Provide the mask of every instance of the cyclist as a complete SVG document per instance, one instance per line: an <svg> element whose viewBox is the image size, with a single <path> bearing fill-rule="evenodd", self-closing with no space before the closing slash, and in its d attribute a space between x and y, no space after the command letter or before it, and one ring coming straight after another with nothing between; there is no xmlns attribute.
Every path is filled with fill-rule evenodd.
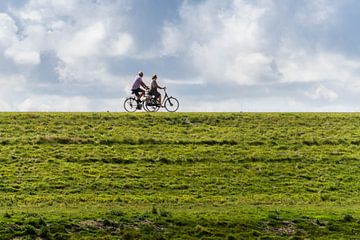
<svg viewBox="0 0 360 240"><path fill-rule="evenodd" d="M143 82L142 78L144 74L140 71L136 77L132 87L132 93L136 95L137 99L138 107L139 109L139 104L141 108L141 97L143 97L145 93L145 90L140 87L142 87L148 90L150 88Z"/></svg>
<svg viewBox="0 0 360 240"><path fill-rule="evenodd" d="M157 81L157 75L153 75L151 85L149 94L152 95L154 95L157 101L160 106L160 107L164 107L161 104L161 94L156 90L159 89L166 89L166 87L160 87L157 82L156 79Z"/></svg>

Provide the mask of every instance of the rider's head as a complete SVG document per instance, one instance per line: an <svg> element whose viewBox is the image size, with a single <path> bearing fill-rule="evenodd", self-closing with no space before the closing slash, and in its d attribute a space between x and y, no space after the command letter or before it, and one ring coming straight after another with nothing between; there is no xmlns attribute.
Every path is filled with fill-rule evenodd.
<svg viewBox="0 0 360 240"><path fill-rule="evenodd" d="M141 71L137 73L139 74L138 75L141 77L143 77L143 72Z"/></svg>
<svg viewBox="0 0 360 240"><path fill-rule="evenodd" d="M152 78L152 80L156 80L157 79L157 75L153 75Z"/></svg>

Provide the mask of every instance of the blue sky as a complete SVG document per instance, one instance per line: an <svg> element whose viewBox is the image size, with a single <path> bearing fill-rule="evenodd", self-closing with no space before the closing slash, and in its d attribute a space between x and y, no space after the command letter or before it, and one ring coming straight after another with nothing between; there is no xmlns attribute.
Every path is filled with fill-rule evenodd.
<svg viewBox="0 0 360 240"><path fill-rule="evenodd" d="M0 5L0 84L0 111L122 111L122 102L128 93L137 71L145 71L145 82L149 83L152 74L158 74L160 85L166 85L169 93L181 101L181 111L360 111L360 104L356 101L360 92L360 33L357 28L360 16L360 2L356 0L222 0L26 0L1 0Z"/></svg>

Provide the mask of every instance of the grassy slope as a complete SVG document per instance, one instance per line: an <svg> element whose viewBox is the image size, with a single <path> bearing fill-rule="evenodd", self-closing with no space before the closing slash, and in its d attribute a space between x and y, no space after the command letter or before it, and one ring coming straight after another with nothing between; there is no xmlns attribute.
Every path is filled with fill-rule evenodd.
<svg viewBox="0 0 360 240"><path fill-rule="evenodd" d="M193 239L290 238L356 238L360 233L359 189L360 174L360 114L284 114L216 113L142 114L104 113L1 113L0 118L0 239L41 236L47 239L89 238L128 239L146 238L151 239Z"/></svg>

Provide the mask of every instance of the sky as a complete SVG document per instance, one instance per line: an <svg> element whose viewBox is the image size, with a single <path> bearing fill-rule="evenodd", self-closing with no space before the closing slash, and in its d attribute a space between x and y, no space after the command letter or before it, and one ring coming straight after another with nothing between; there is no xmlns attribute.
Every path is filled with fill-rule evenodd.
<svg viewBox="0 0 360 240"><path fill-rule="evenodd" d="M131 86L138 71L143 71L145 83L150 84L152 74L158 74L158 85L167 87L168 94L178 98L180 102L180 111L255 112L359 112L360 104L357 100L360 94L360 32L357 27L360 20L360 1L355 0L153 0L0 0L0 111L123 111L123 101L130 93Z"/></svg>

